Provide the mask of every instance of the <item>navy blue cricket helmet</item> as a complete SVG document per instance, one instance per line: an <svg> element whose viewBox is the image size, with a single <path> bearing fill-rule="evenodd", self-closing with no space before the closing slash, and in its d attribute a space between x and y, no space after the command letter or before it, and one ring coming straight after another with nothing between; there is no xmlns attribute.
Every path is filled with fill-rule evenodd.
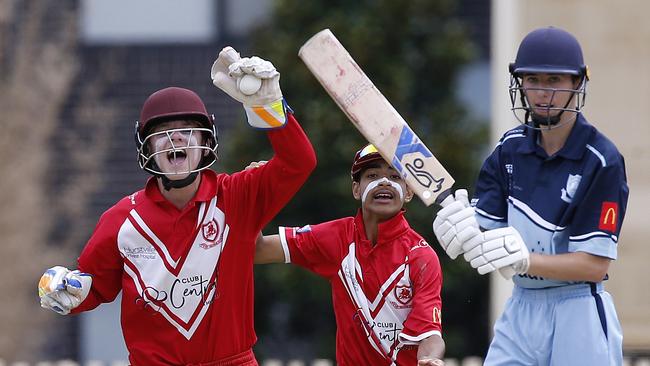
<svg viewBox="0 0 650 366"><path fill-rule="evenodd" d="M519 121L528 126L538 128L542 125L549 127L557 125L563 112L568 111L578 113L584 106L586 91L586 85L589 78L588 68L584 62L581 46L575 37L565 30L550 26L533 30L523 39L519 47L515 61L509 65L511 80L509 88L513 112ZM563 107L549 107L561 112L553 117L547 117L542 120L536 119L527 101L521 82L524 75L537 73L552 74L566 74L575 76L579 82L577 88L571 90L577 97L575 105L567 105Z"/></svg>
<svg viewBox="0 0 650 366"><path fill-rule="evenodd" d="M522 41L518 50L515 62L510 64L510 72L516 75L520 75L528 73L538 73L569 74L579 76L586 75L587 68L584 63L582 49L576 38L571 34L559 28L553 27L545 27L530 32Z"/></svg>

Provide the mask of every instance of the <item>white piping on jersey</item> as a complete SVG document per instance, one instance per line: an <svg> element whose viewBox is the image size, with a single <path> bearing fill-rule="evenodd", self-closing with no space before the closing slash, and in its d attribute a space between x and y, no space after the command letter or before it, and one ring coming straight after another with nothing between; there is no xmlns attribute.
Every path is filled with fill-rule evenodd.
<svg viewBox="0 0 650 366"><path fill-rule="evenodd" d="M494 220L498 220L501 221L505 219L505 217L501 217L489 214L483 210L478 208L479 207L475 207L475 211L481 215Z"/></svg>
<svg viewBox="0 0 650 366"><path fill-rule="evenodd" d="M357 274L363 282L362 272L360 264L356 259L355 243L354 242L349 245L349 251L347 256L343 258L338 274L349 297L365 319L360 320L374 323L375 319L372 315L382 301L386 299L383 295L389 287L393 284L398 277L409 278L408 255L404 258L404 263L397 268L382 285L379 290L374 301L370 305L366 295L357 279ZM392 345L386 344L380 339L373 326L370 330L364 328L367 334L367 338L372 347L383 356L392 361L391 365L393 365L399 351L401 350L404 343L399 337L394 341ZM386 309L389 313L392 321L402 326L404 321L390 307L381 309Z"/></svg>
<svg viewBox="0 0 650 366"><path fill-rule="evenodd" d="M285 228L285 227L280 226L278 232L280 239L282 249L284 253L284 257L285 261L284 263L291 263L291 258L286 237ZM295 236L295 228L291 230L293 230Z"/></svg>
<svg viewBox="0 0 650 366"><path fill-rule="evenodd" d="M498 141L497 146L501 146L506 141L512 138L521 137L525 137L525 136L522 131L522 133L518 133L509 135L505 137L499 142Z"/></svg>
<svg viewBox="0 0 650 366"><path fill-rule="evenodd" d="M403 343L409 345L417 344L422 340L432 335L437 335L441 337L442 337L441 332L437 330L431 330L433 331L426 332L414 337L403 333L400 333L398 337L401 339L403 339Z"/></svg>
<svg viewBox="0 0 650 366"><path fill-rule="evenodd" d="M587 144L586 146L588 150L590 150L596 157L600 159L603 168L604 167L606 166L606 161L603 155L595 148L591 145Z"/></svg>
<svg viewBox="0 0 650 366"><path fill-rule="evenodd" d="M591 232L586 234L574 236L570 236L568 240L575 241L584 241L592 237L607 237L611 238L614 242L618 242L618 237L615 235L600 231L594 231L596 232Z"/></svg>
<svg viewBox="0 0 650 366"><path fill-rule="evenodd" d="M354 305L361 311L361 315L365 318L359 320L363 322L368 321L366 322L374 321L369 311L367 298L363 292L356 278L356 269L357 263L355 253L355 244L353 241L349 246L349 253L343 260L341 264L341 268L338 273L343 285ZM376 340L377 336L374 332L374 328L368 330L364 327L367 333L367 338L372 347L381 355L387 358L387 355L380 341Z"/></svg>
<svg viewBox="0 0 650 366"><path fill-rule="evenodd" d="M158 250L163 253L166 261L175 269L179 261L174 261L171 256L166 247L159 238L155 235L136 211L134 208L130 212L130 216L134 218L134 219L142 230L154 241L151 243L156 245Z"/></svg>
<svg viewBox="0 0 650 366"><path fill-rule="evenodd" d="M363 280L363 273L359 263L356 259L356 252L353 253L353 254L355 269L356 273L359 277L362 282ZM370 310L373 310L374 312L374 308Z"/></svg>
<svg viewBox="0 0 650 366"><path fill-rule="evenodd" d="M393 282L397 277L403 273L406 266L407 265L403 264L396 269L382 285L379 290L375 299L371 304L371 311L375 312L374 311L379 303L382 299L382 296L385 291ZM359 269L359 270L361 274L360 267Z"/></svg>
<svg viewBox="0 0 650 366"><path fill-rule="evenodd" d="M509 195L508 199L513 205L513 206L521 211L532 221L539 226L550 231L562 231L567 227L561 227L557 225L547 221L537 214L536 212L523 202Z"/></svg>

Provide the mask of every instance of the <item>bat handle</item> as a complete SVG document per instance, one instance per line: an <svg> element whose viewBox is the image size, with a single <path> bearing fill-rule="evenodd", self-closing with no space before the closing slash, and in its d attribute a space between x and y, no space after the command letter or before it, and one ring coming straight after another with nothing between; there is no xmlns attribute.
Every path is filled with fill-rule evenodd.
<svg viewBox="0 0 650 366"><path fill-rule="evenodd" d="M440 193L436 198L435 203L443 207L445 207L453 202L454 202L454 195L453 197L452 192L451 188L450 188Z"/></svg>

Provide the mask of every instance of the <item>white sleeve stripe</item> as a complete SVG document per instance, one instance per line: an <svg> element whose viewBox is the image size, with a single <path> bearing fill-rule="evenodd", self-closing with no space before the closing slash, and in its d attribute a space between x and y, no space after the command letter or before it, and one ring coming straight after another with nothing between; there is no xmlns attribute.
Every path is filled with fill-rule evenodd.
<svg viewBox="0 0 650 366"><path fill-rule="evenodd" d="M605 232L598 231L594 231L596 232L593 232L581 235L574 236L570 236L569 239L573 241L583 241L588 239L592 237L605 237L610 238L616 242L618 241L618 237L615 235L609 234Z"/></svg>
<svg viewBox="0 0 650 366"><path fill-rule="evenodd" d="M479 209L480 208L475 207L475 211L482 216L495 220L497 220L501 221L505 219L504 217L501 217L489 214L483 210Z"/></svg>
<svg viewBox="0 0 650 366"><path fill-rule="evenodd" d="M437 330L433 330L433 331L426 332L415 336L411 336L404 333L400 333L399 335L400 341L401 339L404 343L411 344L416 344L423 340L424 339L430 337L428 336L437 335L441 337L442 337L441 332Z"/></svg>
<svg viewBox="0 0 650 366"><path fill-rule="evenodd" d="M285 262L283 263L291 263L290 253L287 242L286 237L285 231L285 227L280 226L278 230L278 233L280 238L281 244L284 254Z"/></svg>

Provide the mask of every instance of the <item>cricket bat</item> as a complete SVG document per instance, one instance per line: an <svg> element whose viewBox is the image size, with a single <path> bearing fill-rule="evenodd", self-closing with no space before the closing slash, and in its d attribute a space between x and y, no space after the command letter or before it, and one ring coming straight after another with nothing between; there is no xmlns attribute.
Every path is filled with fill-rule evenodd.
<svg viewBox="0 0 650 366"><path fill-rule="evenodd" d="M397 170L409 186L427 206L433 203L441 204L443 200L449 196L454 180L426 146L422 142L396 110L365 74L347 51L329 29L325 29L310 38L300 49L298 54L308 68L364 137L377 148L383 158Z"/></svg>

